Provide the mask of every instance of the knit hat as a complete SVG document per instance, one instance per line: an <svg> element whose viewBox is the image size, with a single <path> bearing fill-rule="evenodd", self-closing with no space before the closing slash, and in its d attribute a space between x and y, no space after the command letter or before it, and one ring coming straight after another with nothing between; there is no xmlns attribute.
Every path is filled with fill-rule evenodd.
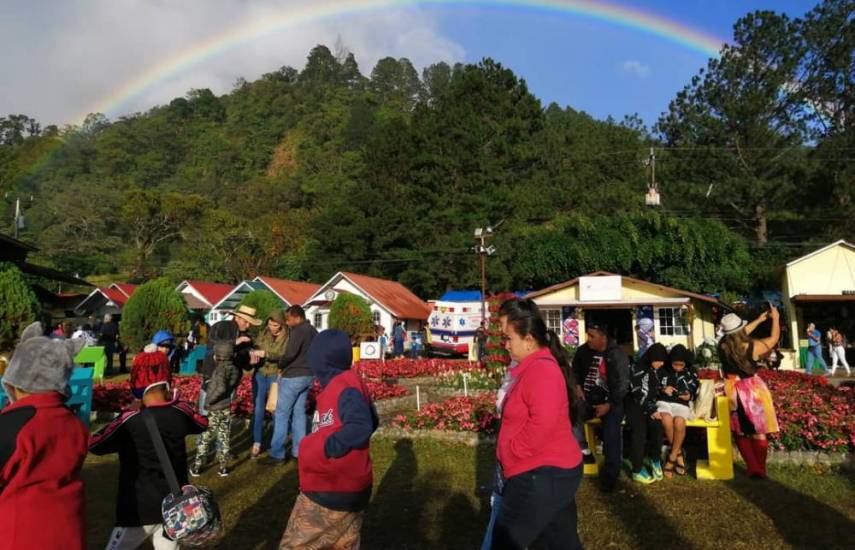
<svg viewBox="0 0 855 550"><path fill-rule="evenodd" d="M155 386L164 384L169 388L172 380L168 356L162 352L158 351L152 352L145 352L135 355L130 376L131 393L140 400L148 390Z"/></svg>
<svg viewBox="0 0 855 550"><path fill-rule="evenodd" d="M85 345L85 339L53 339L43 336L43 329L41 323L37 322L28 326L23 332L19 343L14 352L2 379L3 383L29 393L42 393L55 391L70 396L69 380L74 364L74 358Z"/></svg>
<svg viewBox="0 0 855 550"><path fill-rule="evenodd" d="M659 343L654 343L645 351L645 356L649 362L660 361L664 362L664 361L668 360L669 355L667 350L663 344Z"/></svg>
<svg viewBox="0 0 855 550"><path fill-rule="evenodd" d="M683 362L687 366L691 365L693 358L692 354L686 347L681 344L677 344L672 348L670 352L669 357L671 363L678 362Z"/></svg>

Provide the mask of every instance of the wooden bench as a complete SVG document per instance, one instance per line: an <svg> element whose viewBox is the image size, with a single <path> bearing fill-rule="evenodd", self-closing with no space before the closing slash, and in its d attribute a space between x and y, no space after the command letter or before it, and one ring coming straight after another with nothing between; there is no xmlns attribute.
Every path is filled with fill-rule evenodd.
<svg viewBox="0 0 855 550"><path fill-rule="evenodd" d="M708 460L698 460L696 464L696 474L698 479L709 480L729 480L734 478L733 461L733 447L731 439L729 402L726 396L720 396L716 398L717 419L710 422L701 419L689 420L686 426L690 428L706 428ZM597 439L595 427L601 424L601 420L597 418L586 421L584 428L584 433L587 444L592 453L596 451ZM591 464L585 464L584 473L588 475L596 475L603 462L603 457L595 454L596 462Z"/></svg>

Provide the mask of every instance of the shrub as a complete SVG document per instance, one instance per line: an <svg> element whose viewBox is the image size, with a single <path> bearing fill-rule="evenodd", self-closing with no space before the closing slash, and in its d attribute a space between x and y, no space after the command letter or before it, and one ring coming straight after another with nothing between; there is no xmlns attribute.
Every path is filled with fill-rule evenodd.
<svg viewBox="0 0 855 550"><path fill-rule="evenodd" d="M246 295L242 300L238 306L248 306L256 309L256 317L265 321L270 313L276 309L280 309L284 307L284 303L272 292L268 290L256 290Z"/></svg>
<svg viewBox="0 0 855 550"><path fill-rule="evenodd" d="M38 300L19 269L14 265L7 263L0 263L0 350L11 350L25 327L36 320L40 308Z"/></svg>
<svg viewBox="0 0 855 550"><path fill-rule="evenodd" d="M123 341L130 346L130 350L140 350L158 330L167 329L174 335L184 334L189 328L188 313L185 303L172 284L168 280L160 278L146 283L140 286L129 299L123 309L120 327Z"/></svg>
<svg viewBox="0 0 855 550"><path fill-rule="evenodd" d="M368 304L364 299L356 295L340 293L331 304L329 316L329 328L341 330L348 334L352 342L356 342L363 337L374 334L374 323L372 313Z"/></svg>

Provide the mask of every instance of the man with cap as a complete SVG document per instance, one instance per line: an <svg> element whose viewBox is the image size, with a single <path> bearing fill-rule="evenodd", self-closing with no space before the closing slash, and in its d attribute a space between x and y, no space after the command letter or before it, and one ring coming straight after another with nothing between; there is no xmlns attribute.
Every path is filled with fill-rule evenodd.
<svg viewBox="0 0 855 550"><path fill-rule="evenodd" d="M363 516L371 495L373 476L369 445L371 436L378 426L378 417L366 386L358 373L351 370L352 346L347 334L338 330L326 330L316 336L308 349L308 362L312 373L321 386L312 423L312 432L300 441L300 459L298 465L300 491L280 543L280 548L359 548Z"/></svg>
<svg viewBox="0 0 855 550"><path fill-rule="evenodd" d="M107 550L130 550L138 547L150 538L155 550L178 550L178 544L163 535L161 503L170 490L143 415L150 414L154 419L180 486L188 484L187 469L186 436L203 432L208 424L205 417L198 415L191 404L174 398L171 391L171 376L168 356L155 344L150 344L145 351L136 355L131 369L130 384L133 396L141 401L140 407L125 412L91 438L89 451L97 455L118 453L120 466L115 525L107 544Z"/></svg>
<svg viewBox="0 0 855 550"><path fill-rule="evenodd" d="M575 394L578 401L579 416L574 417L573 430L582 451L585 462L590 464L594 459L584 437L584 422L592 417L601 418L603 427L603 444L605 459L605 468L600 473L600 487L605 493L614 490L620 471L622 439L621 427L624 416L624 400L629 390L629 361L627 356L614 341L609 338L606 326L591 322L586 328L586 342L578 348L572 362L572 369L575 382Z"/></svg>
<svg viewBox="0 0 855 550"><path fill-rule="evenodd" d="M3 376L2 383L11 403L0 412L0 550L55 548L78 550L86 547L85 534L84 485L80 473L86 454L87 428L64 404L70 393L68 384L73 366L73 358L85 344L84 340L53 340L44 336L41 323L34 323L26 328Z"/></svg>
<svg viewBox="0 0 855 550"><path fill-rule="evenodd" d="M252 339L247 332L250 326L259 326L262 322L255 317L256 309L248 306L240 306L233 314L233 319L220 321L211 328L209 338L212 354L205 360L210 362L210 367L203 376L203 388L205 392L205 401L204 406L209 420L209 429L199 440L196 457L190 475L195 477L199 475L212 442L216 439L217 457L219 468L218 474L223 478L229 475L228 466L230 447L231 415L231 404L233 395L240 382L242 369L248 369L259 360L258 356L252 353Z"/></svg>

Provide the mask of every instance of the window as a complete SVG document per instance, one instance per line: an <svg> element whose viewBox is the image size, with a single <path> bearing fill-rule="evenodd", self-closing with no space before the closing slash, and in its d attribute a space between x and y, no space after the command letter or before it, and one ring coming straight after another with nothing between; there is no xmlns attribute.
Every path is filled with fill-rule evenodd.
<svg viewBox="0 0 855 550"><path fill-rule="evenodd" d="M375 326L379 326L381 322L381 316L380 312L376 310L372 312L373 319L373 323Z"/></svg>
<svg viewBox="0 0 855 550"><path fill-rule="evenodd" d="M315 313L314 318L314 327L317 331L322 329L323 315L320 313Z"/></svg>
<svg viewBox="0 0 855 550"><path fill-rule="evenodd" d="M688 335L688 329L681 308L658 308L659 334L663 336L681 336Z"/></svg>
<svg viewBox="0 0 855 550"><path fill-rule="evenodd" d="M547 309L543 311L544 319L546 323L547 329L554 331L556 335L561 335L562 320L561 319L561 310L557 309Z"/></svg>

